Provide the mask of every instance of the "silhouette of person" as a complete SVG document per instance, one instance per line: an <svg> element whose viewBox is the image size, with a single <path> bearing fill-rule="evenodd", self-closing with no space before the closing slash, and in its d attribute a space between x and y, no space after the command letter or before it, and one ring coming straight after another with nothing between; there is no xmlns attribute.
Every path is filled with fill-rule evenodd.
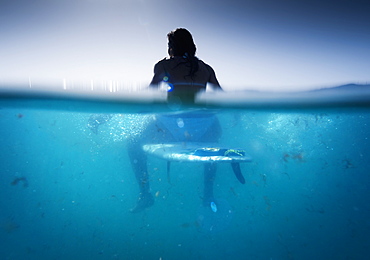
<svg viewBox="0 0 370 260"><path fill-rule="evenodd" d="M196 49L192 36L189 31L183 28L180 28L168 33L168 53L170 57L162 60L157 63L154 68L154 76L150 84L150 86L155 88L158 87L159 83L164 82L168 84L168 101L182 102L187 103L194 103L196 94L206 89L207 83L213 88L217 90L222 90L222 89L211 66L198 59L195 55Z"/></svg>
<svg viewBox="0 0 370 260"><path fill-rule="evenodd" d="M213 143L218 142L221 135L221 126L214 112L205 110L192 110L188 111L154 115L151 121L140 135L130 139L128 145L129 158L139 186L139 196L136 205L131 211L135 213L143 210L154 204L154 198L150 190L149 176L147 166L147 157L142 148L145 144L171 143L174 142L196 142ZM156 88L163 82L168 84L168 102L193 104L198 92L206 90L207 84L217 90L222 90L213 69L195 56L196 48L192 36L189 31L183 28L179 28L167 34L168 40L168 53L170 57L162 60L157 63L154 68L154 76L149 87ZM204 184L203 203L206 207L214 201L213 192L213 186L216 170L216 165L212 163L204 163Z"/></svg>

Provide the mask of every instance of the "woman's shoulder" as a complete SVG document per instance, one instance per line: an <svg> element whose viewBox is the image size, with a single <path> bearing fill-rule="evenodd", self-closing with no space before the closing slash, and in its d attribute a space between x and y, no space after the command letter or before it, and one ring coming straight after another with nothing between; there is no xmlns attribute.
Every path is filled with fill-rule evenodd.
<svg viewBox="0 0 370 260"><path fill-rule="evenodd" d="M172 64L176 64L182 61L178 60L180 59L172 58L168 58L166 57L161 60L157 62L155 66L168 66Z"/></svg>
<svg viewBox="0 0 370 260"><path fill-rule="evenodd" d="M168 58L164 57L166 58L164 58L156 63L155 65L159 65L167 62L168 60Z"/></svg>
<svg viewBox="0 0 370 260"><path fill-rule="evenodd" d="M155 73L159 73L157 72L164 70L164 68L165 68L168 61L168 59L167 58L163 58L163 59L159 61L155 64L154 69Z"/></svg>
<svg viewBox="0 0 370 260"><path fill-rule="evenodd" d="M203 61L201 60L199 60L200 67L201 66L202 66L206 69L211 73L215 72L214 71L212 67Z"/></svg>

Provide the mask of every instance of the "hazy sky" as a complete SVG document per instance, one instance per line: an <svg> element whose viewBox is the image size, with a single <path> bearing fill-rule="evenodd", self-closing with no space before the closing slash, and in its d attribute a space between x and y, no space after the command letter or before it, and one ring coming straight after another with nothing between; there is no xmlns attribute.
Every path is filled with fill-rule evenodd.
<svg viewBox="0 0 370 260"><path fill-rule="evenodd" d="M38 81L87 80L110 80L134 83L148 84L152 77L154 63L168 55L166 34L175 28L184 27L191 31L198 49L197 56L212 66L225 90L254 89L292 89L297 90L346 83L370 83L370 5L368 0L339 0L335 1L297 0L238 0L204 0L25 0L0 0L0 83Z"/></svg>

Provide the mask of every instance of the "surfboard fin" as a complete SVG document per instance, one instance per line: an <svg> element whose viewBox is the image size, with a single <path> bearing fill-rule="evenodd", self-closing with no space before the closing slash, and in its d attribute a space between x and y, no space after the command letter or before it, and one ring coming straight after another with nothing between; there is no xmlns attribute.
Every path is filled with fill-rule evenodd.
<svg viewBox="0 0 370 260"><path fill-rule="evenodd" d="M231 163L232 168L236 177L239 181L240 183L245 184L245 180L244 175L243 177L240 167L240 165L241 164L233 162L235 163Z"/></svg>

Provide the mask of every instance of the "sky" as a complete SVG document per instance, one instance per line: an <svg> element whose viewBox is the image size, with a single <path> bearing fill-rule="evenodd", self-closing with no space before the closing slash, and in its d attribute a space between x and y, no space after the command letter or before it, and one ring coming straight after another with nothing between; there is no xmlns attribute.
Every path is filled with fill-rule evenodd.
<svg viewBox="0 0 370 260"><path fill-rule="evenodd" d="M147 86L153 75L153 67L155 63L167 56L167 32L180 27L186 28L192 33L197 49L197 56L214 68L219 81L225 90L304 90L350 83L370 84L370 4L368 0L339 0L335 1L321 0L257 0L212 0L62 0L0 0L0 85L16 83L20 84L62 82L95 82L112 81L135 86Z"/></svg>

